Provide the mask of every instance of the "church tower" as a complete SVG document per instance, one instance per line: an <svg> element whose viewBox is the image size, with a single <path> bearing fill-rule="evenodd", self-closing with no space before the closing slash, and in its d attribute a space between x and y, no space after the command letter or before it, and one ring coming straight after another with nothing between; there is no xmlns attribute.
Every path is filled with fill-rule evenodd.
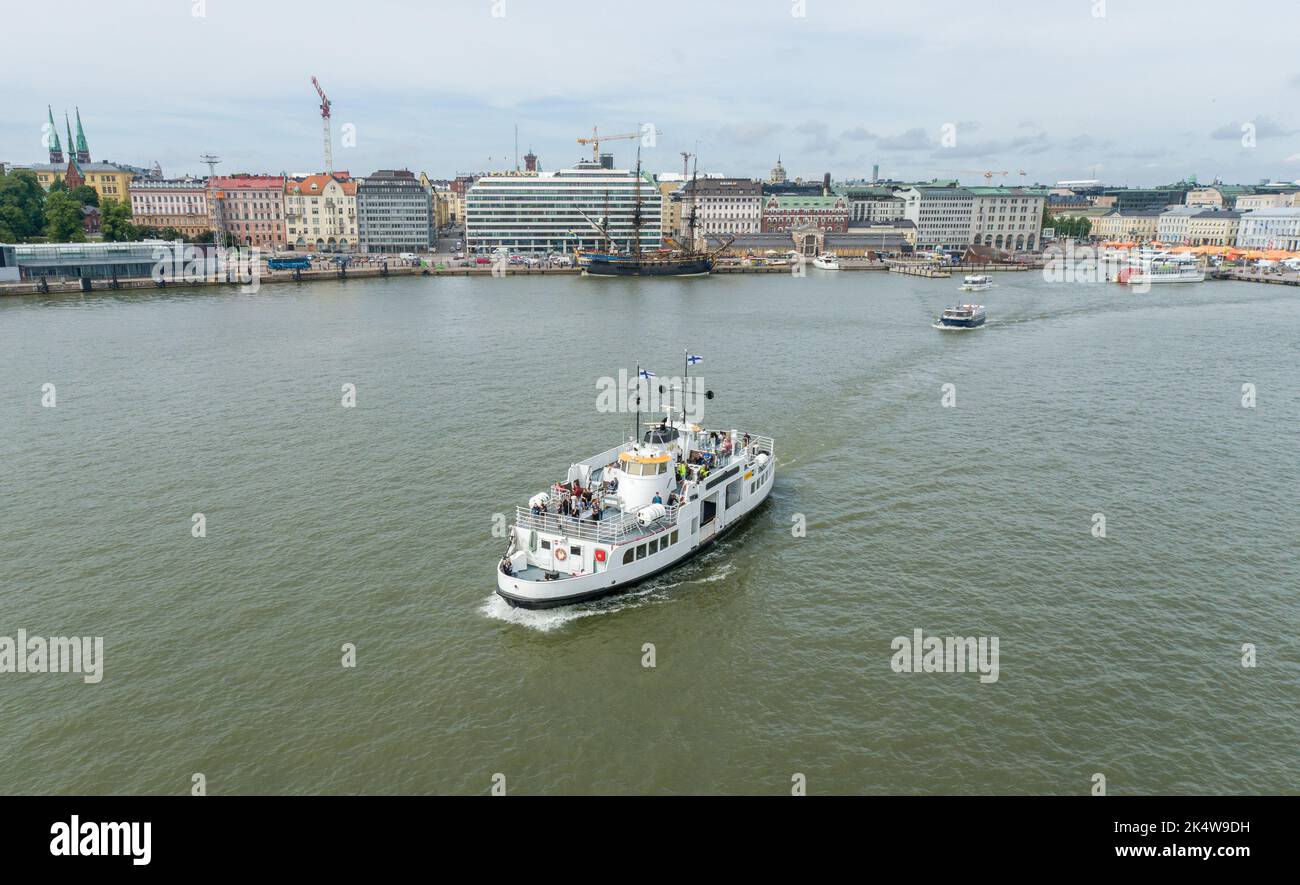
<svg viewBox="0 0 1300 885"><path fill-rule="evenodd" d="M91 162L90 155L79 114L79 108L76 108L77 129L76 148L76 154L78 163L87 164ZM70 141L69 146L71 152L72 146Z"/></svg>
<svg viewBox="0 0 1300 885"><path fill-rule="evenodd" d="M62 165L64 161L63 153L62 149L52 115L52 109L47 104L48 119L49 163L53 165Z"/></svg>

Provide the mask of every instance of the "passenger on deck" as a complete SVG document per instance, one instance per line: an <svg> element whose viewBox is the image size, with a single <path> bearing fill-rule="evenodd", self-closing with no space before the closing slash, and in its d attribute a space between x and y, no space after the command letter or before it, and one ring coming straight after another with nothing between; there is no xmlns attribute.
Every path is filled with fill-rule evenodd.
<svg viewBox="0 0 1300 885"><path fill-rule="evenodd" d="M617 492L618 488L618 481L616 476L611 476L608 485L610 492Z"/></svg>
<svg viewBox="0 0 1300 885"><path fill-rule="evenodd" d="M602 518L603 510L599 501L600 500L594 500L592 504L592 518L594 521L598 521Z"/></svg>
<svg viewBox="0 0 1300 885"><path fill-rule="evenodd" d="M687 468L685 464L679 462L677 466L677 477L679 481L684 481L687 472Z"/></svg>
<svg viewBox="0 0 1300 885"><path fill-rule="evenodd" d="M657 504L662 504L663 502L660 495L657 491L652 499L652 503Z"/></svg>
<svg viewBox="0 0 1300 885"><path fill-rule="evenodd" d="M733 447L730 435L729 435L724 438L722 445L722 451L724 455L730 455Z"/></svg>

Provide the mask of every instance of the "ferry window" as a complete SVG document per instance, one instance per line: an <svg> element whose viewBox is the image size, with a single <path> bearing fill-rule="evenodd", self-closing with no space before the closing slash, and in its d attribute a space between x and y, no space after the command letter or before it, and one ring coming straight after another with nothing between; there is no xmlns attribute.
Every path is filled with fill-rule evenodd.
<svg viewBox="0 0 1300 885"><path fill-rule="evenodd" d="M691 528L691 533L694 534L698 533L698 517L692 519Z"/></svg>
<svg viewBox="0 0 1300 885"><path fill-rule="evenodd" d="M636 559L640 559L645 557L646 553L646 544L641 544L636 549Z"/></svg>
<svg viewBox="0 0 1300 885"><path fill-rule="evenodd" d="M570 548L570 553L575 556L582 556L582 550L581 546L577 545L572 545Z"/></svg>
<svg viewBox="0 0 1300 885"><path fill-rule="evenodd" d="M548 540L542 540L541 545L542 549L550 550L551 546L551 542Z"/></svg>
<svg viewBox="0 0 1300 885"><path fill-rule="evenodd" d="M667 472L668 465L666 461L658 464L657 474L663 474Z"/></svg>
<svg viewBox="0 0 1300 885"><path fill-rule="evenodd" d="M678 541L678 531L674 530L671 534L670 539L670 544L676 544Z"/></svg>
<svg viewBox="0 0 1300 885"><path fill-rule="evenodd" d="M630 546L625 553L623 557L623 564L628 564L632 562L634 557L635 549Z"/></svg>
<svg viewBox="0 0 1300 885"><path fill-rule="evenodd" d="M649 548L649 554L653 555L653 554L657 552L659 548L659 539L655 539L650 541L648 546Z"/></svg>
<svg viewBox="0 0 1300 885"><path fill-rule="evenodd" d="M739 502L741 494L741 487L742 481L738 479L727 486L725 497L725 507L730 508Z"/></svg>

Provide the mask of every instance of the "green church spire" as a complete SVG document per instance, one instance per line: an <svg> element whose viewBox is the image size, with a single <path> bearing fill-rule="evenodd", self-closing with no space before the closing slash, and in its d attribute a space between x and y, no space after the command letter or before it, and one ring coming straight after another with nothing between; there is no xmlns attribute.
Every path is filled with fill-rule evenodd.
<svg viewBox="0 0 1300 885"><path fill-rule="evenodd" d="M52 115L52 108L47 104L49 132L51 140L50 149L51 152L61 152L61 147Z"/></svg>
<svg viewBox="0 0 1300 885"><path fill-rule="evenodd" d="M47 133L49 161L50 164L63 164L63 153L52 114L52 108L47 104L48 122L48 126Z"/></svg>
<svg viewBox="0 0 1300 885"><path fill-rule="evenodd" d="M77 122L76 143L75 149L80 162L89 162L90 158L88 148L79 114L79 106L75 110Z"/></svg>

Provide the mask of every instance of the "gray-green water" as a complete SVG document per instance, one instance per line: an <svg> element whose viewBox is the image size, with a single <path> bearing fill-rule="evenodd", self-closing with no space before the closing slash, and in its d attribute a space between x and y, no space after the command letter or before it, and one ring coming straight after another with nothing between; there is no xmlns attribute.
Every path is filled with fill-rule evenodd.
<svg viewBox="0 0 1300 885"><path fill-rule="evenodd" d="M185 793L201 771L211 793L485 793L500 771L510 792L789 793L792 773L805 773L810 793L1086 793L1100 771L1112 794L1295 792L1300 778L1297 455L1300 289L1229 283L1161 287L1139 296L1114 285L1049 285L1036 274L1000 275L984 330L949 334L929 327L958 282L847 273L635 282L564 278L406 279L266 287L257 295L207 291L0 300L0 635L103 635L106 675L94 686L73 675L0 673L0 793ZM596 411L597 378L640 364L677 375L683 348L704 355L710 423L773 435L782 467L769 504L714 550L623 599L561 612L511 612L494 597L494 520L582 458L618 441L629 421ZM890 640L914 631L1000 638L1000 680L982 685L975 674L893 673ZM357 408L340 407L342 384L356 384ZM207 515L207 538L191 537L193 513ZM57 407L41 407L42 384L56 384ZM1242 384L1256 385L1258 407L1242 408ZM1243 643L1257 646L1258 667L1241 666ZM1107 538L1092 537L1093 513L1106 514ZM347 642L358 646L355 670L339 663ZM657 668L642 667L643 644L655 643ZM807 517L807 537L791 537L796 514ZM956 407L940 405L946 383L956 385Z"/></svg>

